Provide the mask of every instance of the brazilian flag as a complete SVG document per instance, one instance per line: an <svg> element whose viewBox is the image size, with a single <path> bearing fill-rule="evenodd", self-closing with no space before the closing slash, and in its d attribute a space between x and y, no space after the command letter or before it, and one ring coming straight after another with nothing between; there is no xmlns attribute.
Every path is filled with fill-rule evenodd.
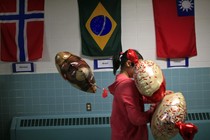
<svg viewBox="0 0 210 140"><path fill-rule="evenodd" d="M111 56L117 52L121 52L122 50L121 39L121 0L78 0L79 11L80 23L81 36L82 44L82 54L88 56Z"/></svg>

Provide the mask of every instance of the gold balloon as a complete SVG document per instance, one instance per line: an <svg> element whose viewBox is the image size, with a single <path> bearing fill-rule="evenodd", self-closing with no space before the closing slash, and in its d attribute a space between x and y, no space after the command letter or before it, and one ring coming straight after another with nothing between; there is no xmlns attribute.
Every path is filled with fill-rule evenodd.
<svg viewBox="0 0 210 140"><path fill-rule="evenodd" d="M151 131L155 140L168 140L175 136L179 131L177 127L174 125L178 122L184 122L187 114L186 111L186 104L184 96L183 97L182 93L178 92L179 93L173 93L166 95L157 107L153 115L151 123Z"/></svg>
<svg viewBox="0 0 210 140"><path fill-rule="evenodd" d="M160 87L164 80L163 74L161 68L154 62L150 60L141 60L135 65L134 76L135 82L137 87L141 94L145 95L146 96L152 96Z"/></svg>
<svg viewBox="0 0 210 140"><path fill-rule="evenodd" d="M56 54L55 58L55 62L57 69L64 79L69 81L71 85L81 90L86 92L95 93L97 88L96 86L95 79L93 73L90 68L88 64L81 58L69 52L60 52Z"/></svg>

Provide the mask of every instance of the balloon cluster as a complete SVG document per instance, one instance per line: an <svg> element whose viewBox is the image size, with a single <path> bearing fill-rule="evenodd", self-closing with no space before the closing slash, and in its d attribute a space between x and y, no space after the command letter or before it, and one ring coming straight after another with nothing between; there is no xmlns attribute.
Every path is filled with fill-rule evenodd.
<svg viewBox="0 0 210 140"><path fill-rule="evenodd" d="M151 122L151 130L153 135L156 140L169 139L175 136L179 132L181 136L182 136L184 140L193 140L195 133L197 133L198 129L194 124L190 123L185 123L185 119L187 114L186 111L186 104L184 96L180 92L176 93L166 90L166 84L164 76L162 71L158 65L154 62L150 60L139 60L137 55L133 49L129 49L127 54L127 58L134 63L134 79L136 86L141 94L145 96L149 100L153 103L157 103L158 105L153 115ZM100 88L96 84L94 76L88 64L81 58L69 52L58 52L55 57L55 62L57 69L61 75L65 80L69 81L71 85L81 90L86 92L95 93L97 88ZM102 98L108 97L108 90L103 88Z"/></svg>
<svg viewBox="0 0 210 140"><path fill-rule="evenodd" d="M179 92L180 93L175 93L171 90L170 92L166 90L166 84L164 76L160 67L154 62L150 60L139 60L134 50L130 49L129 49L127 54L127 58L135 64L134 67L134 79L136 86L141 94L143 95L147 98L153 103L157 103L158 104L151 121L151 131L153 135L153 136L156 140L169 139L173 137L179 132L181 136L182 136L184 140L192 140L196 132L198 131L196 126L194 124L190 123L185 123L185 119L187 114L186 110L186 104L184 96Z"/></svg>

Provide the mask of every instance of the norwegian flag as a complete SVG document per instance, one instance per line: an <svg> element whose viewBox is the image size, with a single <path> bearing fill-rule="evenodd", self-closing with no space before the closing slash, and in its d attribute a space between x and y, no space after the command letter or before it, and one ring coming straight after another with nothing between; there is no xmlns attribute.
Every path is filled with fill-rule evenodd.
<svg viewBox="0 0 210 140"><path fill-rule="evenodd" d="M3 61L11 62L30 61L36 60L41 58L42 56L43 48L44 26L44 0L0 0L0 60Z"/></svg>

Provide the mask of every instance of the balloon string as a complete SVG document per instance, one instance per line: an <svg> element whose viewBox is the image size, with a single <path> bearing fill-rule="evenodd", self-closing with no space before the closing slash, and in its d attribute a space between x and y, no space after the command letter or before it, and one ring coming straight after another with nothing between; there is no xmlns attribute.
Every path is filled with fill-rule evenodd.
<svg viewBox="0 0 210 140"><path fill-rule="evenodd" d="M102 90L102 88L96 85L95 85L98 89Z"/></svg>

